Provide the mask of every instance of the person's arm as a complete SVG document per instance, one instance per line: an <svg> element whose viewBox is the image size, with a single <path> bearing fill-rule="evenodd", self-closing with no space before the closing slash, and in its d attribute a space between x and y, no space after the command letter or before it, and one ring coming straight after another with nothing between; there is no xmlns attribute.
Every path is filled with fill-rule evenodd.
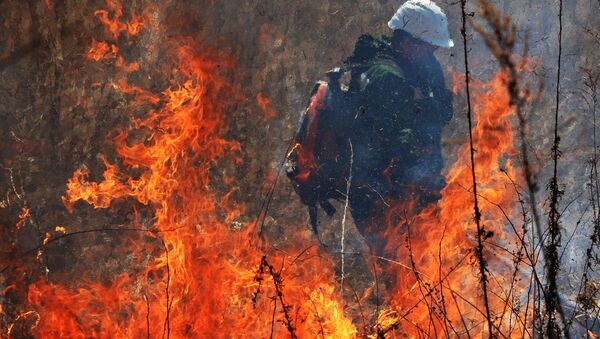
<svg viewBox="0 0 600 339"><path fill-rule="evenodd" d="M431 113L430 121L437 123L440 127L449 122L453 114L452 104L453 98L453 92L448 89L445 82L442 69L439 63L433 57L428 67L429 79L431 86L431 92L424 95L423 105L426 106L426 111Z"/></svg>

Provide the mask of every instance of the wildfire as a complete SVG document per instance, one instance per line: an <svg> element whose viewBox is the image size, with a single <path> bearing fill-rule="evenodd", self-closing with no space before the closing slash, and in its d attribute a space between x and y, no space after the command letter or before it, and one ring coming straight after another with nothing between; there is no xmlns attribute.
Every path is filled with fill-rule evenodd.
<svg viewBox="0 0 600 339"><path fill-rule="evenodd" d="M118 47L116 45L107 43L103 41L98 41L92 38L92 44L87 53L86 58L98 61L102 59L111 59L115 58L118 51Z"/></svg>
<svg viewBox="0 0 600 339"><path fill-rule="evenodd" d="M120 1L114 0L106 0L106 3L109 10L100 9L95 11L95 14L103 25L107 33L116 41L122 33L124 33L129 36L133 36L138 35L144 26L144 23L147 18L147 12L139 16L134 13L132 13L130 20L123 20L123 9Z"/></svg>
<svg viewBox="0 0 600 339"><path fill-rule="evenodd" d="M150 210L153 216L153 227L139 230L151 239L142 244L130 239L133 248L148 249L153 247L154 258L145 264L138 258L143 271L117 275L110 284L97 282L87 274L70 286L41 280L29 286L26 307L40 316L30 333L40 337L228 337L232 336L259 337L293 335L304 337L320 336L345 338L353 336L356 331L351 321L345 317L335 283L328 282L335 276L332 261L322 254L315 256L315 250L292 246L269 255L269 259L274 265L269 276L262 277L260 287L255 276L264 250L252 224L238 221L245 212L243 204L236 202L237 187L231 178L215 176L212 171L219 166L240 164L242 151L239 143L224 138L228 108L242 97L218 72L219 67L231 69L235 64L232 60L212 50L199 47L194 41L174 38L164 46L170 69L176 69L168 87L158 93L129 82L125 74L140 71L139 64L134 67L124 64L120 50L115 44L93 40L87 56L89 60L117 59L115 66L124 74L111 85L114 90L128 96L129 107L151 107L143 118L131 118L131 124L112 137L119 160L112 162L102 158L105 168L101 182L90 181L90 171L83 166L69 179L63 201L69 212L76 212L76 201L83 201L97 208L107 208L126 201ZM131 20L125 21L120 2L108 0L108 10L96 10L96 15L113 41L145 33L145 15L130 14ZM269 101L260 95L259 104L267 106ZM49 232L44 239L44 246L53 238ZM56 232L66 234L66 228L57 227ZM223 185L231 186L221 191L214 188Z"/></svg>
<svg viewBox="0 0 600 339"><path fill-rule="evenodd" d="M228 113L244 96L222 77L221 69L234 70L234 60L187 38L171 38L161 47L167 64L161 74L167 84L159 91L132 80L131 73L144 72L138 62L125 62L120 41L140 36L155 23L150 20L152 8L125 15L120 1L106 0L107 8L94 11L111 42L93 39L85 56L91 62L112 59L119 76L107 83L95 82L93 88L108 88L127 98L129 124L111 135L117 158L102 157L104 168L101 181L89 180L93 173L82 164L68 181L66 194L61 198L68 211L74 214L80 201L102 210L128 202L137 218L122 229L143 234L144 240L132 236L125 239L131 248L151 255L134 257L136 269L115 275L111 282L100 281L87 271L70 284L41 280L29 285L24 310L7 330L9 337L14 326L24 326L36 337L265 337L304 337L350 338L359 336L396 334L417 337L484 334L479 278L472 266L475 237L468 146L462 146L448 174L441 201L417 212L414 201L398 202L391 211L385 235L389 241L386 250L391 257L381 271L388 279L385 307L372 317L362 314L364 331L357 330L358 322L347 315L352 307L341 296L332 259L316 246L305 248L315 240L301 232L284 248L273 249L262 244L253 223L244 222L247 213L234 178L215 169L240 166L243 150L238 142L226 138ZM519 251L507 229L507 218L515 216L519 180L513 163L516 152L513 143L510 102L506 89L506 74L499 73L488 83L477 84L474 137L477 152L475 159L486 245L492 305L495 327L512 329L515 336L527 330L522 324L529 316L518 310L524 283L509 272L514 262L500 251ZM304 171L297 175L307 180L315 164L310 152L295 147ZM308 110L309 119L318 119L318 106L326 92L326 85L320 86ZM47 232L37 256L49 242L75 233L57 225L53 234ZM266 120L276 116L269 99L260 94L255 98ZM149 210L152 217L150 228L137 223L138 209ZM30 215L25 207L16 228L21 228ZM316 131L308 131L308 148L313 147ZM377 288L372 287L356 302L361 303ZM129 112L142 107L147 111L142 115Z"/></svg>
<svg viewBox="0 0 600 339"><path fill-rule="evenodd" d="M392 213L401 220L398 224L390 224L386 237L396 240L388 243L388 251L404 264L387 268L395 278L391 303L401 316L398 322L403 333L413 336L447 336L485 333L483 307L480 278L471 264L476 260L472 252L476 243L476 233L473 220L473 200L471 171L468 145L463 145L458 153L458 160L452 166L447 175L447 185L442 192L442 199L418 214L414 213L411 202L398 204ZM483 236L486 245L484 254L490 274L489 287L491 292L490 307L494 312L492 316L497 328L515 328L514 335L523 335L523 314L518 312L521 294L526 286L519 278L510 274L513 265L512 258L506 259L506 251L517 253L519 245L512 243L516 238L512 231L507 231L508 219L516 217L518 180L514 159L516 154L511 117L514 113L511 108L506 86L507 75L499 71L489 83L476 83L474 143L476 149L475 164L482 224L487 232Z"/></svg>
<svg viewBox="0 0 600 339"><path fill-rule="evenodd" d="M22 210L21 214L19 214L19 220L17 224L16 225L16 229L19 229L23 227L28 218L31 218L30 209L28 208L23 207Z"/></svg>

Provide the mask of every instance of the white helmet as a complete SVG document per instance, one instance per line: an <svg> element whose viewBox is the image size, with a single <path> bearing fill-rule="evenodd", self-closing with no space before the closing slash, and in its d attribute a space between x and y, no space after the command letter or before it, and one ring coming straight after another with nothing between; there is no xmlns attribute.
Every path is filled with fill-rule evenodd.
<svg viewBox="0 0 600 339"><path fill-rule="evenodd" d="M434 1L428 0L409 0L400 7L388 23L389 27L394 30L400 29L406 31L414 37L422 40L432 45L447 48L453 47L455 42L449 37L447 18L445 14L442 10Z"/></svg>

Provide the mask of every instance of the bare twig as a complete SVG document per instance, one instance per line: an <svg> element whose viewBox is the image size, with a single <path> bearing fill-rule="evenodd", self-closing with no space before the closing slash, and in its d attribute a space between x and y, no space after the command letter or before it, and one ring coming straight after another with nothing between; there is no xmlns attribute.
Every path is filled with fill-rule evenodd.
<svg viewBox="0 0 600 339"><path fill-rule="evenodd" d="M559 0L559 25L558 48L558 59L555 112L554 123L554 139L551 152L553 160L553 175L548 186L550 193L550 201L548 223L549 239L545 250L546 260L547 280L548 284L545 293L545 304L547 317L546 334L549 337L555 337L559 335L560 331L559 326L556 322L556 313L561 317L564 327L564 333L565 337L569 337L568 329L565 322L558 291L557 276L560 269L560 265L558 253L558 248L561 242L561 234L559 222L560 214L558 210L559 201L563 193L559 186L557 172L558 160L561 155L559 147L560 139L558 132L558 122L560 98L561 65L562 47L562 19L563 1Z"/></svg>
<svg viewBox="0 0 600 339"><path fill-rule="evenodd" d="M163 333L162 337L169 339L170 337L170 309L171 307L169 291L171 276L169 260L169 251L167 246L163 239L161 239L163 245L165 250L166 260L167 277L167 281L165 289L166 301L166 313L163 328Z"/></svg>
<svg viewBox="0 0 600 339"><path fill-rule="evenodd" d="M59 240L77 235L92 233L115 232L129 231L134 232L148 232L153 234L164 233L169 232L177 230L174 229L162 231L154 229L132 228L105 228L103 229L91 229L87 230L64 233L53 237L49 239L43 244L37 246L31 249L25 251L19 254L18 257L23 257L29 255L35 254L39 250L46 248L50 244ZM6 271L10 267L15 263L10 263L4 267L0 270L0 274Z"/></svg>
<svg viewBox="0 0 600 339"><path fill-rule="evenodd" d="M559 268L556 248L560 241L560 229L558 223L559 216L558 209L558 200L561 193L556 180L556 163L559 156L558 142L559 138L557 128L558 100L555 117L555 139L552 151L555 162L555 174L549 186L551 193L551 205L549 221L551 227L549 236L550 240L549 246L543 246L544 242L535 195L538 188L533 176L529 160L525 132L527 123L523 113L523 108L529 95L529 90L520 86L518 72L519 67L513 58L516 38L516 26L512 24L508 16L504 17L490 4L483 0L479 0L483 10L483 15L492 29L492 34L488 32L480 26L473 24L474 29L482 35L486 44L508 75L507 87L510 98L510 105L514 107L519 123L519 135L521 143L521 151L522 165L529 192L529 201L535 226L540 239L541 249L544 256L548 282L548 288L544 289L544 299L546 306L548 320L545 334L555 338L559 332L554 320L555 312L559 315L564 325L566 325L557 291L555 278ZM567 326L563 326L564 336L569 337ZM527 40L525 40L525 52L527 49ZM559 46L559 56L561 53L562 46ZM557 99L560 93L557 88ZM562 16L562 0L560 13ZM559 32L562 35L562 25Z"/></svg>
<svg viewBox="0 0 600 339"><path fill-rule="evenodd" d="M375 299L376 305L375 320L378 318L380 310L379 290L379 285L377 272L377 268L374 262L373 264L373 269L375 288L375 295L376 301Z"/></svg>
<svg viewBox="0 0 600 339"><path fill-rule="evenodd" d="M465 330L465 334L467 335L467 338L471 339L471 335L470 334L469 329L465 321L465 319L463 315L457 300L455 295L452 291L450 294L451 295L453 299L457 310L460 316L461 322Z"/></svg>
<svg viewBox="0 0 600 339"><path fill-rule="evenodd" d="M355 287L350 286L352 290L356 301L359 308L359 314L360 314L363 325L364 336L366 336L368 332L369 332L368 327L364 313L361 301L360 302L360 298L357 292L354 288Z"/></svg>
<svg viewBox="0 0 600 339"><path fill-rule="evenodd" d="M274 304L273 309L271 322L271 326L270 339L272 339L273 338L275 322L275 316L277 308L277 301L276 297L273 297L273 302Z"/></svg>
<svg viewBox="0 0 600 339"><path fill-rule="evenodd" d="M283 292L283 279L280 271L275 270L273 266L267 261L267 256L263 256L255 277L255 281L259 281L259 285L257 289L253 294L252 300L255 304L261 289L261 283L263 280L262 275L267 272L271 276L275 290L275 294L274 298L275 304L274 306L273 321L276 308L277 300L281 304L283 315L284 313L284 323L292 339L296 339L297 337L290 312L289 313L290 306L285 303ZM271 338L273 334L273 329L272 327Z"/></svg>
<svg viewBox="0 0 600 339"><path fill-rule="evenodd" d="M147 295L144 294L144 298L146 303L146 316L147 334L147 338L150 339L150 318L149 320L150 314L150 308L149 301Z"/></svg>
<svg viewBox="0 0 600 339"><path fill-rule="evenodd" d="M597 121L596 112L598 104L598 90L600 82L600 72L595 71L591 68L584 68L583 71L585 73L584 82L586 89L585 94L590 96L589 101L583 94L582 96L588 105L592 114L593 122L593 152L590 161L589 186L590 192L590 202L593 214L592 221L592 232L590 236L591 243L586 250L586 260L583 269L582 277L580 281L575 308L568 322L568 327L572 324L579 308L589 313L593 296L588 293L591 286L590 283L589 271L593 269L593 264L595 257L594 251L600 244L600 178L598 174L598 152L596 124ZM586 329L590 330L593 329L594 324ZM600 44L600 39L597 43Z"/></svg>
<svg viewBox="0 0 600 339"><path fill-rule="evenodd" d="M287 146L286 150L279 164L277 169L277 173L274 181L268 191L261 204L257 218L255 222L255 227L260 222L259 238L263 237L265 222L269 208L273 198L274 193L278 183L280 175L283 170L283 166L287 158L289 152L294 144L295 140L292 138Z"/></svg>
<svg viewBox="0 0 600 339"><path fill-rule="evenodd" d="M347 180L346 193L346 197L343 212L342 220L341 225L342 226L341 235L341 292L340 290L342 302L344 301L344 290L345 268L345 238L346 228L345 228L347 213L349 202L350 189L351 189L352 176L353 158L354 156L352 143L350 139L348 139L350 154L349 170L349 174Z"/></svg>
<svg viewBox="0 0 600 339"><path fill-rule="evenodd" d="M322 338L325 339L325 332L323 326L322 320L320 315L314 302L310 296L306 296L310 301L312 306L313 306L317 321L319 325L319 333L320 333Z"/></svg>
<svg viewBox="0 0 600 339"><path fill-rule="evenodd" d="M471 163L471 169L473 185L474 205L474 216L477 232L477 239L476 256L478 260L479 266L480 281L482 286L483 298L485 309L485 314L488 325L489 337L491 339L493 338L493 327L488 298L487 275L486 262L483 255L483 241L485 238L485 231L481 224L481 214L479 209L477 191L477 185L474 155L475 151L473 143L473 129L471 101L470 94L470 79L468 59L468 53L466 31L466 0L461 0L461 10L462 22L461 33L463 40L463 46L465 69L466 97L467 101L467 111L469 134L470 155Z"/></svg>

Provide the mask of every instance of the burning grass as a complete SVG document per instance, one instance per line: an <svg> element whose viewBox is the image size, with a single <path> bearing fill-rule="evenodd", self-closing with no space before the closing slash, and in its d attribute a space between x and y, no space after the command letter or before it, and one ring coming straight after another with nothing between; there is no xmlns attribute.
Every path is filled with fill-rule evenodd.
<svg viewBox="0 0 600 339"><path fill-rule="evenodd" d="M3 294L22 287L21 311L16 312L2 333L7 336L66 337L251 337L334 338L406 336L415 337L532 337L543 332L542 298L545 290L536 271L540 249L531 231L535 202L528 210L522 187L532 184L520 172L533 170L522 163L524 154L515 142L525 127L520 113L530 93L515 86L516 66L502 69L486 83L472 79L473 103L472 143L460 146L457 160L450 168L441 201L417 211L415 201L385 202L391 206L383 235L388 239L385 257L369 258L375 266L372 285L360 294L336 274L335 263L328 251L300 230L283 248L276 248L259 235L261 224L244 222L248 213L233 176L219 169L240 166L244 151L238 142L226 137L231 113L239 103L249 100L223 74L235 71L234 59L194 39L170 36L164 45L157 47L146 42L148 31L163 32L160 22L152 18L152 6L139 13L125 13L120 1L107 0L105 8L94 11L106 37L91 39L85 58L92 62L115 68L116 79L94 83L94 88L107 88L126 98L127 104L123 112L128 122L110 135L116 156L103 156L101 178L82 165L68 181L62 201L70 213L76 213L85 203L97 209L126 208L136 217L120 227L74 231L60 225L44 235L40 245L22 256L35 254L41 263L47 245L65 238L93 232L120 232L131 255L131 270L102 281L91 272L82 272L81 277L68 283L43 279L10 281ZM136 61L130 62L124 51L133 41L163 56L158 68L163 86L151 86L140 80L139 73L152 73ZM579 302L582 308L593 308L597 286L586 277ZM256 103L264 112L264 122L277 116L270 99L258 93ZM15 266L14 278L30 269L17 256L2 271ZM34 221L29 208L22 208L16 230ZM474 231L473 200L478 200L478 231ZM499 46L496 55L510 61L513 56ZM457 96L464 90L461 77L455 78ZM143 223L139 214L143 210L149 215Z"/></svg>

